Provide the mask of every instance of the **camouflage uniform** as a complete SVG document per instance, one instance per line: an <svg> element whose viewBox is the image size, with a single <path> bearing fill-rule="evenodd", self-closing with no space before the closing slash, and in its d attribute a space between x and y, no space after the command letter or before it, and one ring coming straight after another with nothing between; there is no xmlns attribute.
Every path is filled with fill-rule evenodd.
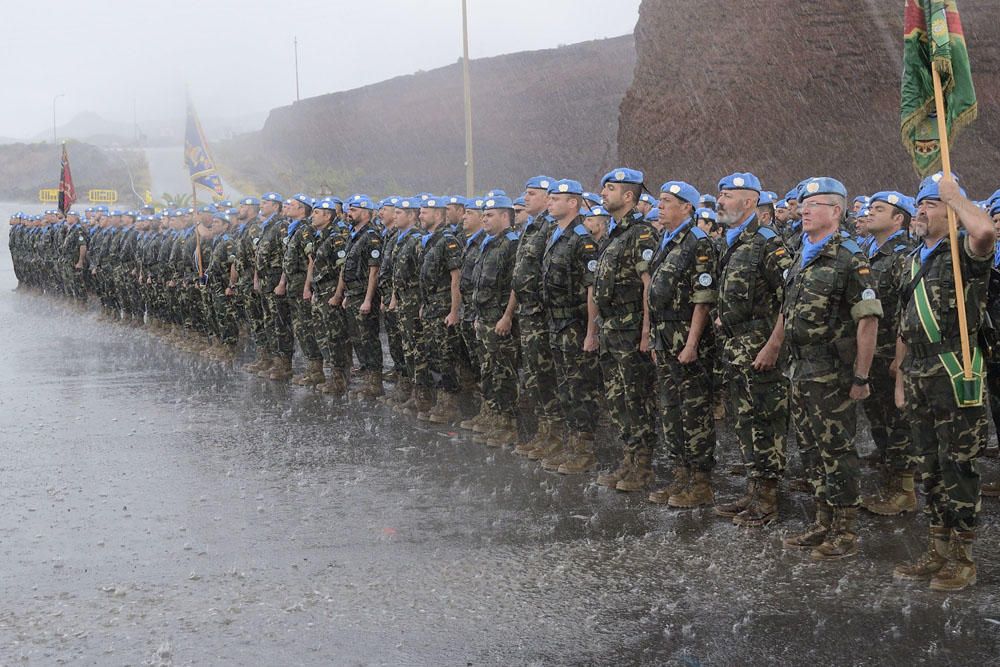
<svg viewBox="0 0 1000 667"><path fill-rule="evenodd" d="M949 239L946 235L921 265L918 247L908 258L911 269L903 273L903 279L912 279L919 270L927 271L922 278L932 313L940 329L941 343L931 343L918 315L915 296L903 295L900 300L899 334L908 348L902 367L908 415L916 453L923 457L923 486L927 501L925 508L932 528L940 527L970 534L977 526L980 507L980 480L978 457L988 441L988 417L985 405L957 408L953 385L942 358L948 352L956 353L960 363L960 341ZM977 257L972 254L965 236L960 239L960 259L966 292L966 312L969 323L969 336L974 346L983 316L992 256Z"/></svg>
<svg viewBox="0 0 1000 667"><path fill-rule="evenodd" d="M312 253L313 230L308 220L303 219L290 222L287 230L288 239L282 259L282 269L286 279L286 299L289 309L294 337L298 342L301 353L309 361L315 362L323 358L317 343L312 318L312 303L303 299L303 294L308 265L308 256Z"/></svg>
<svg viewBox="0 0 1000 667"><path fill-rule="evenodd" d="M856 352L856 323L866 317L882 317L882 309L868 262L859 245L835 231L819 252L803 266L799 254L787 275L782 313L784 317L785 342L790 356L787 373L791 381L792 418L801 437L800 447L817 503L844 508L860 504L858 488L858 457L853 442L856 429L857 413L855 403L850 397Z"/></svg>
<svg viewBox="0 0 1000 667"><path fill-rule="evenodd" d="M424 348L422 335L423 325L420 318L421 295L420 290L420 271L422 260L422 235L415 227L401 231L397 236L392 271L393 275L392 284L397 301L396 312L402 340L406 373L417 386L428 389L434 386Z"/></svg>
<svg viewBox="0 0 1000 667"><path fill-rule="evenodd" d="M362 372L376 372L381 374L383 366L382 348L379 336L379 309L381 303L377 289L373 295L370 312L366 314L361 313L360 308L364 301L367 291L370 269L380 267L382 260L382 240L376 228L371 224L366 224L363 228L352 230L347 244L342 273L345 284L344 296L348 330Z"/></svg>
<svg viewBox="0 0 1000 667"><path fill-rule="evenodd" d="M235 300L235 296L227 296L225 292L230 283L230 270L236 261L236 241L228 232L215 237L206 270L206 280L204 296L206 303L206 311L211 322L212 333L221 344L231 349L235 347L238 341L238 324Z"/></svg>
<svg viewBox="0 0 1000 667"><path fill-rule="evenodd" d="M470 372L472 381L479 385L481 378L481 361L475 326L475 307L473 301L474 284L473 279L474 270L480 255L480 245L487 234L482 228L465 239L463 254L460 281L460 288L462 301L460 329L461 345L461 352L459 359L460 366Z"/></svg>
<svg viewBox="0 0 1000 667"><path fill-rule="evenodd" d="M273 356L288 360L292 358L294 343L289 305L285 297L274 295L274 289L280 281L285 246L288 241L287 229L289 223L278 214L262 223L263 231L256 248L255 263L262 302L264 328L268 337L268 352Z"/></svg>
<svg viewBox="0 0 1000 667"><path fill-rule="evenodd" d="M505 336L497 335L495 328L508 304L519 235L511 229L494 238L487 236L482 243L472 278L473 288L471 306L473 312L481 362L480 369L483 397L494 414L515 417L518 393L517 362L518 347L516 326Z"/></svg>
<svg viewBox="0 0 1000 667"><path fill-rule="evenodd" d="M87 247L89 235L85 227L79 223L67 227L61 248L61 253L64 263L64 281L67 288L67 294L78 301L85 302L87 297L83 277L86 270L86 266L82 269L75 268L79 260L80 248Z"/></svg>
<svg viewBox="0 0 1000 667"><path fill-rule="evenodd" d="M329 366L340 373L345 379L350 369L351 362L346 315L343 308L330 305L329 301L335 294L340 273L346 256L347 238L341 229L334 224L330 224L323 230L314 232L311 253L313 264L311 289L313 293L312 304L312 314L317 343L324 359Z"/></svg>
<svg viewBox="0 0 1000 667"><path fill-rule="evenodd" d="M642 274L649 274L649 264L658 245L654 230L638 211L632 209L609 232L609 243L598 261L593 293L600 317L600 344L605 355L604 376L611 419L617 428L624 447L625 464L647 467L656 439L655 419L654 366L649 356L639 350L642 331L644 290Z"/></svg>
<svg viewBox="0 0 1000 667"><path fill-rule="evenodd" d="M444 321L451 308L451 271L461 269L461 246L458 240L445 226L422 238L423 248L420 281L422 299L421 316L423 331L423 347L431 369L440 375L440 388L453 395L459 390L456 372L457 352L459 331L457 326L449 327Z"/></svg>
<svg viewBox="0 0 1000 667"><path fill-rule="evenodd" d="M785 468L785 436L788 425L788 384L778 368L759 372L751 365L769 338L777 319L783 296L783 274L791 266L792 260L777 234L769 228L760 226L754 215L741 233L725 248L719 261L719 286L718 319L721 325L722 345L727 376L726 385L734 415L734 428L750 478L779 479Z"/></svg>
<svg viewBox="0 0 1000 667"><path fill-rule="evenodd" d="M686 345L696 304L711 305L717 301L717 258L712 240L692 222L686 221L672 233L666 233L651 263L652 273L649 289L650 345L656 353L658 395L663 435L671 463L695 471L709 472L714 466L715 433L713 416L712 353L714 346L710 326L706 326L699 341L697 361L682 365L677 358Z"/></svg>
<svg viewBox="0 0 1000 667"><path fill-rule="evenodd" d="M384 323L390 356L393 362L393 370L401 376L405 376L405 358L403 348L402 334L399 324L397 312L388 310L388 306L391 300L393 290L392 285L393 261L399 231L394 229L387 232L383 239L382 261L379 268L378 281L378 291L381 298L381 311Z"/></svg>
<svg viewBox="0 0 1000 667"><path fill-rule="evenodd" d="M593 434L596 428L600 371L596 352L585 352L583 348L588 322L588 290L593 284L597 261L597 246L579 216L564 228L554 226L545 247L541 262L542 300L547 321L548 336L557 382L557 393L562 414L570 429L585 434Z"/></svg>
<svg viewBox="0 0 1000 667"><path fill-rule="evenodd" d="M539 420L554 422L558 419L559 409L555 391L556 386L552 356L548 338L548 327L541 303L541 258L553 224L545 212L528 221L519 239L511 286L517 298L517 313L520 339L520 357L523 367L522 399L526 399L532 405Z"/></svg>
<svg viewBox="0 0 1000 667"><path fill-rule="evenodd" d="M255 252L263 231L260 218L254 218L242 226L236 236L237 306L239 310L239 318L247 323L253 343L259 352L266 350L266 335L263 318L262 301L261 296L253 291L253 283Z"/></svg>

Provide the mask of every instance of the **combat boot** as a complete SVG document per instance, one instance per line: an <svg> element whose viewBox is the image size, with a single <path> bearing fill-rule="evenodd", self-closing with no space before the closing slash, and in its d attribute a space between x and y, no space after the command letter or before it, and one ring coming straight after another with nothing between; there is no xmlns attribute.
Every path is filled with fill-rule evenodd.
<svg viewBox="0 0 1000 667"><path fill-rule="evenodd" d="M540 459L540 463L543 469L552 472L557 472L563 464L575 456L576 452L581 446L579 432L575 431L570 431L566 436L565 442L559 441L560 446L552 453Z"/></svg>
<svg viewBox="0 0 1000 667"><path fill-rule="evenodd" d="M778 479L761 479L757 483L754 495L749 505L733 519L734 525L745 527L761 527L778 520Z"/></svg>
<svg viewBox="0 0 1000 667"><path fill-rule="evenodd" d="M536 433L532 438L525 442L518 445L514 450L516 454L530 457L530 453L535 450L543 448L549 439L552 423L547 418L539 418Z"/></svg>
<svg viewBox="0 0 1000 667"><path fill-rule="evenodd" d="M691 478L691 469L682 465L673 466L671 473L673 478L670 484L665 487L650 493L648 497L648 501L658 504L666 504L671 496L678 494L686 488Z"/></svg>
<svg viewBox="0 0 1000 667"><path fill-rule="evenodd" d="M531 450L528 454L529 460L544 461L545 459L554 457L562 451L564 447L565 432L554 422L549 426L547 439L538 448Z"/></svg>
<svg viewBox="0 0 1000 667"><path fill-rule="evenodd" d="M438 398L438 402L435 410L431 411L428 421L437 424L449 424L457 421L460 416L458 404L457 394L445 391L440 391Z"/></svg>
<svg viewBox="0 0 1000 667"><path fill-rule="evenodd" d="M711 485L711 471L695 471L687 487L679 493L668 498L668 505L671 507L685 509L714 504L714 495Z"/></svg>
<svg viewBox="0 0 1000 667"><path fill-rule="evenodd" d="M404 404L414 392L414 384L412 380L405 376L400 376L391 394L387 394L383 403L389 406L395 406Z"/></svg>
<svg viewBox="0 0 1000 667"><path fill-rule="evenodd" d="M822 544L813 549L810 555L813 560L822 561L839 560L855 556L857 552L856 518L858 511L858 507L834 507L831 527Z"/></svg>
<svg viewBox="0 0 1000 667"><path fill-rule="evenodd" d="M484 441L486 445L490 447L502 447L513 444L516 440L517 436L516 420L513 416L507 415L497 415L494 421L495 427L485 435Z"/></svg>
<svg viewBox="0 0 1000 667"><path fill-rule="evenodd" d="M929 536L927 549L919 558L912 562L903 563L896 565L893 571L893 578L899 580L928 580L933 578L944 566L948 562L950 529L942 526L931 526L929 530Z"/></svg>
<svg viewBox="0 0 1000 667"><path fill-rule="evenodd" d="M459 427L465 430L473 431L476 425L488 415L490 410L487 402L484 398L481 402L480 409L478 414L468 419L463 420L459 425Z"/></svg>
<svg viewBox="0 0 1000 667"><path fill-rule="evenodd" d="M618 481L615 487L617 491L626 492L631 492L640 491L646 488L654 481L655 477L651 464L650 458L650 454L648 450L638 450L632 453L632 466L628 473Z"/></svg>
<svg viewBox="0 0 1000 667"><path fill-rule="evenodd" d="M228 364L234 362L237 356L236 344L223 344L217 358L221 362Z"/></svg>
<svg viewBox="0 0 1000 667"><path fill-rule="evenodd" d="M346 394L347 386L346 374L344 369L337 368L333 368L325 383L319 387L320 391L325 394L331 395L337 397L342 397Z"/></svg>
<svg viewBox="0 0 1000 667"><path fill-rule="evenodd" d="M594 453L595 447L594 434L587 432L577 432L570 437L575 438L572 454L558 467L557 472L564 475L585 473L593 470L598 462Z"/></svg>
<svg viewBox="0 0 1000 667"><path fill-rule="evenodd" d="M912 471L898 472L893 471L889 473L887 489L881 497L869 498L863 503L863 507L872 513L884 516L893 516L915 510L917 503L914 485L914 475Z"/></svg>
<svg viewBox="0 0 1000 667"><path fill-rule="evenodd" d="M963 532L952 530L947 558L947 562L934 574L929 586L931 590L946 592L960 591L971 585L975 584L977 580L977 570L976 565L972 558L972 544L975 538L975 533L971 531Z"/></svg>
<svg viewBox="0 0 1000 667"><path fill-rule="evenodd" d="M292 365L291 358L277 357L268 378L273 381L282 382L286 382L290 380L292 376Z"/></svg>
<svg viewBox="0 0 1000 667"><path fill-rule="evenodd" d="M418 417L420 414L428 412L433 408L434 404L433 390L429 387L418 386L412 398L412 404L409 400L400 408L400 412L409 416Z"/></svg>
<svg viewBox="0 0 1000 667"><path fill-rule="evenodd" d="M301 386L310 386L323 383L326 379L323 373L323 364L322 359L318 360L309 360L306 369L303 373L292 380L292 383ZM318 374L321 378L320 382L314 381L317 375L317 362L319 367Z"/></svg>
<svg viewBox="0 0 1000 667"><path fill-rule="evenodd" d="M721 504L715 506L714 513L720 517L734 518L749 507L756 497L757 493L758 481L755 477L748 480L745 494L733 501Z"/></svg>
<svg viewBox="0 0 1000 667"><path fill-rule="evenodd" d="M598 475L597 479L597 483L602 486L612 489L616 489L618 482L629 475L633 467L632 458L626 453L622 461L616 469Z"/></svg>
<svg viewBox="0 0 1000 667"><path fill-rule="evenodd" d="M365 382L363 386L357 393L358 398L376 399L384 394L383 380L381 371L368 371L365 375Z"/></svg>
<svg viewBox="0 0 1000 667"><path fill-rule="evenodd" d="M788 548L814 548L822 544L831 528L832 520L832 508L824 502L819 502L817 505L815 522L806 528L802 533L786 536L783 540L783 547Z"/></svg>
<svg viewBox="0 0 1000 667"><path fill-rule="evenodd" d="M500 415L487 407L486 414L481 417L471 429L476 435L484 435L494 428Z"/></svg>
<svg viewBox="0 0 1000 667"><path fill-rule="evenodd" d="M266 353L266 358L259 368L254 374L262 378L268 378L277 358L277 357Z"/></svg>

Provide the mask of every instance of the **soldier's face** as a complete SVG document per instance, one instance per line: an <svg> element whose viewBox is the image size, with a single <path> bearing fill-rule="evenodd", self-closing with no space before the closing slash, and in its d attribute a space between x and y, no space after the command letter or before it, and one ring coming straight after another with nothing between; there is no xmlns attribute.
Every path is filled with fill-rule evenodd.
<svg viewBox="0 0 1000 667"><path fill-rule="evenodd" d="M818 233L821 237L827 233L832 231L838 226L843 213L842 206L831 198L821 195L808 198L803 204L802 209L803 230L814 237L813 233ZM814 242L819 239L813 238Z"/></svg>
<svg viewBox="0 0 1000 667"><path fill-rule="evenodd" d="M526 224L529 213L525 207L519 207L515 209L515 223L518 225L522 225Z"/></svg>
<svg viewBox="0 0 1000 667"><path fill-rule="evenodd" d="M892 206L885 202L877 201L869 207L869 215L865 217L859 217L856 221L856 226L859 231L863 228L875 235L899 227L894 221L894 216L896 209Z"/></svg>
<svg viewBox="0 0 1000 667"><path fill-rule="evenodd" d="M394 230L395 226L396 215L395 214L396 208L392 206L384 206L380 213L381 218L386 227Z"/></svg>
<svg viewBox="0 0 1000 667"><path fill-rule="evenodd" d="M781 223L785 223L789 218L788 208L782 208L780 209L776 209L775 214L775 218L777 222Z"/></svg>
<svg viewBox="0 0 1000 667"><path fill-rule="evenodd" d="M268 200L261 203L261 212L263 216L267 217L272 215L276 213L279 209L277 202Z"/></svg>
<svg viewBox="0 0 1000 667"><path fill-rule="evenodd" d="M637 204L636 207L644 216L649 213L650 210L652 210L652 204L644 200L640 200Z"/></svg>
<svg viewBox="0 0 1000 667"><path fill-rule="evenodd" d="M456 225L461 223L463 218L463 214L465 210L463 206L456 204L448 204L446 208L447 223Z"/></svg>
<svg viewBox="0 0 1000 667"><path fill-rule="evenodd" d="M665 227L672 230L691 217L691 206L686 202L669 193L665 192L660 194L658 205L660 223Z"/></svg>
<svg viewBox="0 0 1000 667"><path fill-rule="evenodd" d="M466 231L477 231L482 225L482 213L474 209L466 209L464 212L462 221L463 227Z"/></svg>
<svg viewBox="0 0 1000 667"><path fill-rule="evenodd" d="M298 220L305 217L305 208L303 204L296 200L290 200L285 206L286 216L293 220Z"/></svg>
<svg viewBox="0 0 1000 667"><path fill-rule="evenodd" d="M735 226L742 222L756 205L758 196L756 192L745 190L721 190L718 195L716 208L719 222L728 226Z"/></svg>
<svg viewBox="0 0 1000 667"><path fill-rule="evenodd" d="M312 226L318 229L325 229L332 221L333 215L333 211L328 209L316 209L311 218Z"/></svg>
<svg viewBox="0 0 1000 667"><path fill-rule="evenodd" d="M488 209L481 214L483 227L489 235L495 236L503 231L508 219L508 215L505 210L493 209Z"/></svg>
<svg viewBox="0 0 1000 667"><path fill-rule="evenodd" d="M788 205L788 219L797 219L798 215L798 208L799 208L797 200L791 199L787 201Z"/></svg>
<svg viewBox="0 0 1000 667"><path fill-rule="evenodd" d="M536 215L545 210L547 199L547 191L536 188L530 188L525 191L524 197L525 199L525 207L530 215Z"/></svg>
<svg viewBox="0 0 1000 667"><path fill-rule="evenodd" d="M927 236L931 238L939 238L944 236L947 232L947 206L938 200L929 199L925 199L918 205L917 220L921 220L926 224L927 232Z"/></svg>
<svg viewBox="0 0 1000 667"><path fill-rule="evenodd" d="M1000 241L1000 211L992 216L992 219L995 231L995 235L998 241Z"/></svg>
<svg viewBox="0 0 1000 667"><path fill-rule="evenodd" d="M592 215L586 217L584 221L585 226L592 236L596 239L601 239L606 235L608 223L608 216L600 216Z"/></svg>
<svg viewBox="0 0 1000 667"><path fill-rule="evenodd" d="M562 220L568 218L573 219L579 211L579 201L577 197L563 194L550 194L548 197L548 209L550 214L558 220Z"/></svg>

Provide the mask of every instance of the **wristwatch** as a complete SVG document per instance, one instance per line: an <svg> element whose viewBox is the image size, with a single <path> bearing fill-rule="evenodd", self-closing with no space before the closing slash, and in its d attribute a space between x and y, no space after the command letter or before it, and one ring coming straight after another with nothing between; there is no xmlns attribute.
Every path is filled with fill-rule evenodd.
<svg viewBox="0 0 1000 667"><path fill-rule="evenodd" d="M853 379L853 386L865 386L870 383L870 379L867 377L863 377L855 375Z"/></svg>

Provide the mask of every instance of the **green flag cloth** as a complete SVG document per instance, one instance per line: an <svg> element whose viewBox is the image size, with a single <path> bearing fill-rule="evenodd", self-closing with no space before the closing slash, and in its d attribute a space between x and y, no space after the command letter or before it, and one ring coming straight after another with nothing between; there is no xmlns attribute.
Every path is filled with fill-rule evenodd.
<svg viewBox="0 0 1000 667"><path fill-rule="evenodd" d="M977 117L977 104L964 34L955 0L906 0L904 11L904 35L903 68L901 86L901 139L913 160L916 171L922 177L942 169L931 68L935 67L940 75L944 97L949 145L963 128Z"/></svg>

